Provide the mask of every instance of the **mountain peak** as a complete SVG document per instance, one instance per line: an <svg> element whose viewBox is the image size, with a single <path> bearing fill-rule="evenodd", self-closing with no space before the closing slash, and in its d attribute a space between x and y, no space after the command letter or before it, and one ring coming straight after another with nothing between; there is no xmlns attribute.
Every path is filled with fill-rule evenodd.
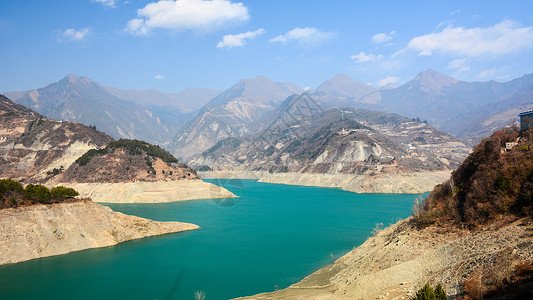
<svg viewBox="0 0 533 300"><path fill-rule="evenodd" d="M74 84L82 83L89 84L97 84L96 82L87 77L82 77L72 74L68 74L61 80L60 81L60 82Z"/></svg>
<svg viewBox="0 0 533 300"><path fill-rule="evenodd" d="M347 75L342 73L336 75L322 83L317 89L319 91L323 91L338 97L356 98L360 98L370 93L376 89L364 83L359 82L353 79Z"/></svg>
<svg viewBox="0 0 533 300"><path fill-rule="evenodd" d="M429 69L420 73L412 80L419 83L422 89L427 92L434 93L439 93L444 88L455 84L460 81L458 80L438 72L432 69Z"/></svg>

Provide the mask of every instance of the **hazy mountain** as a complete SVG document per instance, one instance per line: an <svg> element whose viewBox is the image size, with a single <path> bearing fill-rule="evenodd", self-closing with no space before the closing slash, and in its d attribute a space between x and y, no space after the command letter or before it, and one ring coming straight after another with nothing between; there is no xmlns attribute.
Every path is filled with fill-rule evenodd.
<svg viewBox="0 0 533 300"><path fill-rule="evenodd" d="M474 144L483 138L490 136L493 132L511 124L519 122L519 113L533 109L533 83L513 95L501 101L484 105L471 111L460 115L450 121L450 124L455 124L451 129L453 134L470 144Z"/></svg>
<svg viewBox="0 0 533 300"><path fill-rule="evenodd" d="M14 103L0 94L0 178L16 178L23 181L38 182L43 182L67 168L80 156L88 150L101 147L112 141L111 137L90 127L75 122L63 122L49 119L21 105Z"/></svg>
<svg viewBox="0 0 533 300"><path fill-rule="evenodd" d="M270 123L273 113L282 101L290 95L300 93L301 89L293 84L275 82L260 76L252 79L243 79L230 88L224 91L207 103L195 118L189 122L176 136L170 147L176 156L186 158L204 151L220 140L229 137L237 137L254 133L263 128Z"/></svg>
<svg viewBox="0 0 533 300"><path fill-rule="evenodd" d="M147 90L122 90L108 86L103 87L109 92L118 98L131 101L149 107L153 106L177 108L181 114L186 114L200 109L213 98L218 95L221 91L202 88L192 89L188 88L184 89L178 93L165 93L153 89Z"/></svg>
<svg viewBox="0 0 533 300"><path fill-rule="evenodd" d="M176 131L176 127L167 122L153 111L133 102L120 99L110 93L102 86L96 82L86 77L80 77L70 74L58 82L49 85L43 88L28 91L15 102L35 110L49 118L79 122L88 125L92 125L116 138L129 138L146 140L152 143L159 143L163 144L169 141Z"/></svg>
<svg viewBox="0 0 533 300"><path fill-rule="evenodd" d="M347 98L358 99L364 97L377 89L371 86L354 80L348 76L344 74L338 74L324 82L316 88L316 91L320 91L325 92L333 96Z"/></svg>
<svg viewBox="0 0 533 300"><path fill-rule="evenodd" d="M281 172L327 173L362 174L373 173L397 173L427 170L453 169L458 166L468 153L468 147L455 138L429 125L399 115L354 108L335 108L324 111L309 98L292 96L286 100L272 125L252 136L224 139L206 151L200 156L190 161L190 165L194 167L208 166L216 170L235 170Z"/></svg>
<svg viewBox="0 0 533 300"><path fill-rule="evenodd" d="M362 98L361 102L378 104L385 111L398 113L410 117L418 117L443 130L452 133L458 137L470 136L471 144L475 144L484 133L488 133L494 131L487 129L482 132L476 132L482 127L476 128L475 124L465 124L473 120L479 123L487 121L490 116L509 109L513 108L514 95L518 95L524 90L533 87L533 73L504 83L494 81L482 82L466 82L455 79L432 70L427 70L419 74L412 80L397 88L377 90ZM502 120L500 124L507 124L516 118L509 115ZM487 114L486 108L490 108L491 113ZM493 105L500 102L502 105Z"/></svg>

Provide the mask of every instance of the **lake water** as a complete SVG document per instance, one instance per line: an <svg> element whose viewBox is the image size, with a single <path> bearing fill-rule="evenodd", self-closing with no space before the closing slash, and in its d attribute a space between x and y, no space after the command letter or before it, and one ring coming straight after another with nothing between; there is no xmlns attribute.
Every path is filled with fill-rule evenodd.
<svg viewBox="0 0 533 300"><path fill-rule="evenodd" d="M202 229L131 241L110 247L87 250L0 267L0 299L194 299L194 291L203 291L209 300L234 298L286 287L343 255L354 247L363 243L377 223L389 224L409 215L415 195L379 194L356 194L336 189L259 183L253 180L226 180L220 184L241 196L235 201L198 200L163 204L108 204L113 210L161 221L180 221L198 224Z"/></svg>

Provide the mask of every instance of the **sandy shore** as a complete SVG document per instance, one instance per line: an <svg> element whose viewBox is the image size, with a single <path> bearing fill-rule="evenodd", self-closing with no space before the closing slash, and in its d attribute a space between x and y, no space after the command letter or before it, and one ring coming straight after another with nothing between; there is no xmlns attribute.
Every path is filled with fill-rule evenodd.
<svg viewBox="0 0 533 300"><path fill-rule="evenodd" d="M146 237L195 229L200 228L193 224L177 222L159 222L115 212L105 206L93 202L88 200L78 202L47 205L38 205L0 210L0 265L20 262L33 259L63 254L86 249L110 246L122 242Z"/></svg>
<svg viewBox="0 0 533 300"><path fill-rule="evenodd" d="M333 187L357 193L388 193L417 194L430 191L438 184L442 183L449 178L451 171L444 171L422 172L403 174L385 174L372 176L366 175L336 174L294 173L277 173L242 171L212 171L208 172L200 172L201 178L228 178L251 179L257 179L261 182L295 185L327 187Z"/></svg>
<svg viewBox="0 0 533 300"><path fill-rule="evenodd" d="M236 196L229 191L216 185L199 180L181 180L179 181L138 182L118 183L62 183L56 184L74 188L79 192L81 197L87 197L96 202L115 203L159 203L198 199L221 198L231 198Z"/></svg>

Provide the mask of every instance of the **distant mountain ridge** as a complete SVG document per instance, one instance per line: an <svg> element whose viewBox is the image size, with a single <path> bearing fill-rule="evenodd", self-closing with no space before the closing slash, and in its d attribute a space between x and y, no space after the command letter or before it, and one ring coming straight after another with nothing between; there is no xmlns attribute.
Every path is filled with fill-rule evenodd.
<svg viewBox="0 0 533 300"><path fill-rule="evenodd" d="M166 143L177 129L161 118L155 113L147 108L129 101L122 100L109 93L105 88L96 82L86 77L80 77L70 74L64 78L43 88L28 91L15 101L20 104L33 109L46 116L53 119L78 122L88 125L92 125L116 138L133 138L145 140L155 143Z"/></svg>
<svg viewBox="0 0 533 300"><path fill-rule="evenodd" d="M169 149L178 157L187 158L206 150L220 140L229 137L239 137L254 133L263 128L270 122L277 107L284 99L303 90L291 83L278 83L261 76L254 78L241 80L230 88L224 91L207 103L197 116L182 128L177 134Z"/></svg>
<svg viewBox="0 0 533 300"><path fill-rule="evenodd" d="M116 138L135 138L162 145L179 157L188 158L199 154L224 138L250 135L266 128L274 119L284 100L293 95L302 95L303 90L294 84L274 82L262 76L241 80L223 92L206 89L185 89L178 93L165 93L154 90L123 90L101 85L87 78L70 75L59 82L40 89L29 91L18 91L7 93L17 102L56 119L72 120L95 126ZM379 89L355 80L344 74L338 74L325 81L316 88L305 92L324 110L336 107L354 107L399 114L412 118L426 120L432 125L453 135L472 145L494 130L517 120L517 114L523 110L533 109L532 93L533 85L533 73L505 82L464 82L430 69L419 73L415 78L398 87L387 86Z"/></svg>
<svg viewBox="0 0 533 300"><path fill-rule="evenodd" d="M399 115L354 108L308 109L311 103L304 103L304 99L292 95L281 107L286 111L278 113L278 117L270 127L254 135L238 138L233 137L222 140L189 163L198 168L205 166L216 171L266 171L272 173L297 172L295 173L359 174L384 173L391 174L455 169L468 153L468 147L455 138L426 124Z"/></svg>

